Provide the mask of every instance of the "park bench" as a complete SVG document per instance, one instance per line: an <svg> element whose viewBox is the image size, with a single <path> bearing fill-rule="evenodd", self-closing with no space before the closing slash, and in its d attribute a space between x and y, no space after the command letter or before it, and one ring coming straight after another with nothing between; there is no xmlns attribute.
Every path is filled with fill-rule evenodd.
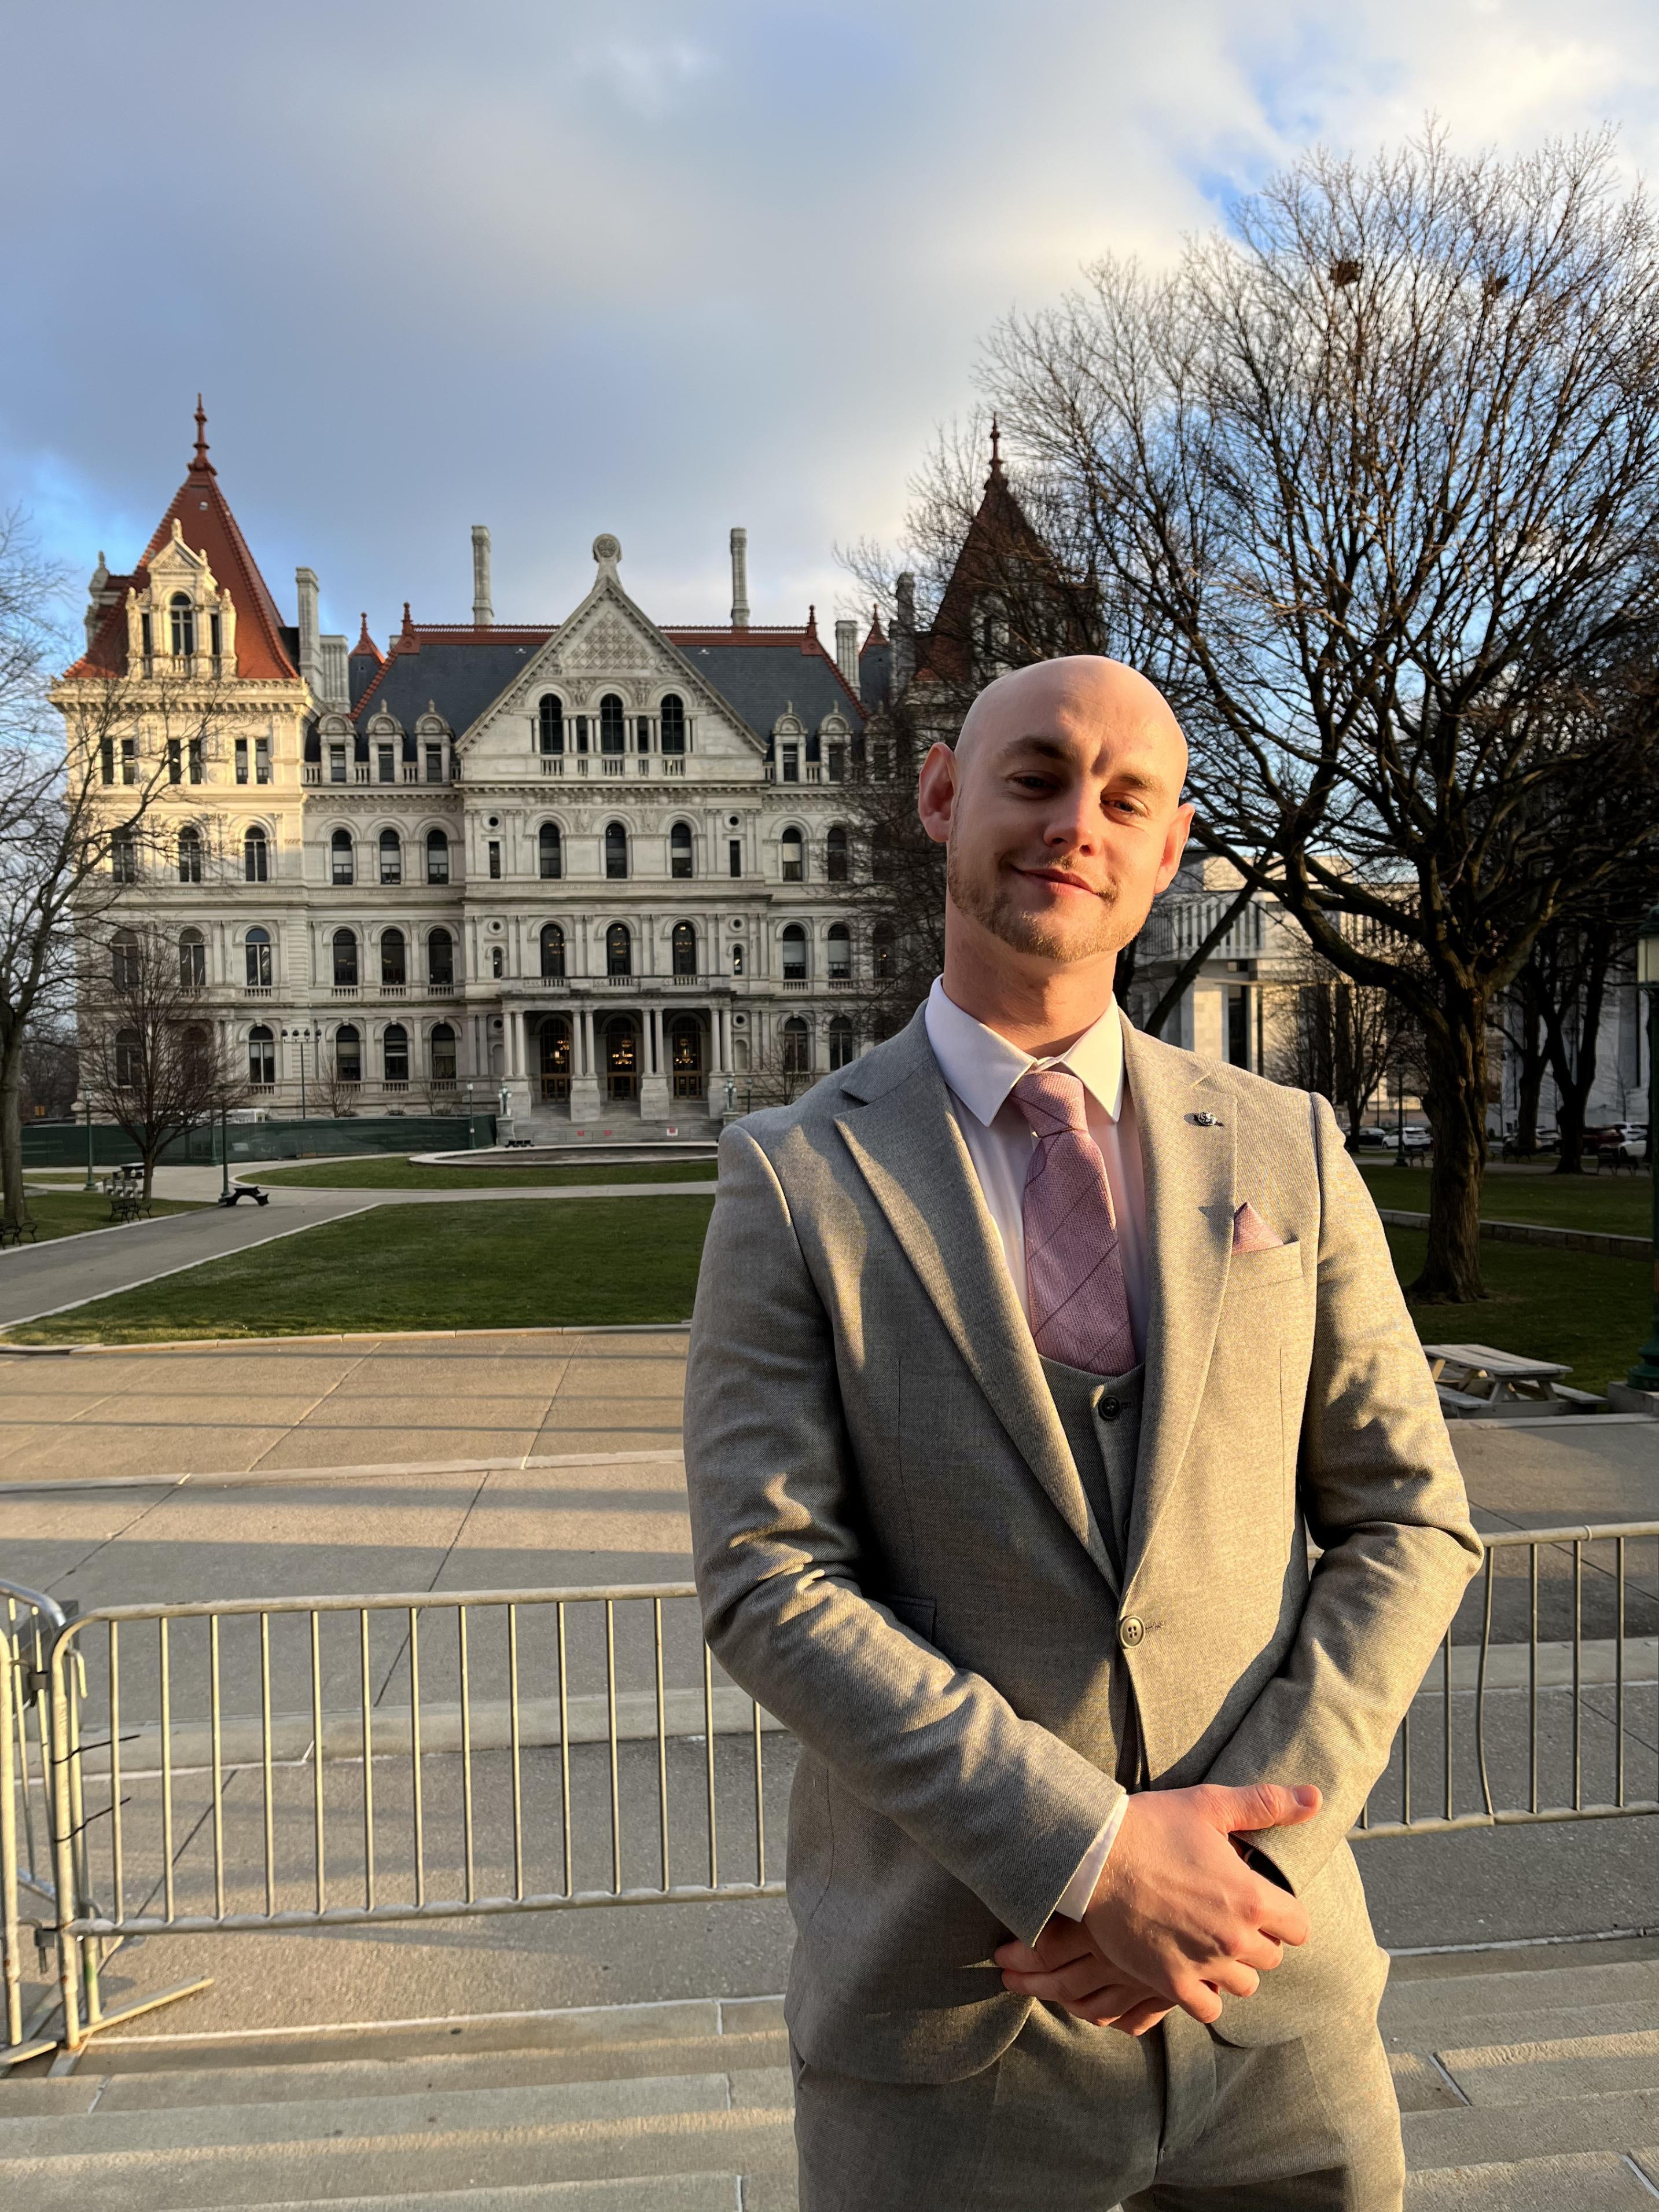
<svg viewBox="0 0 1659 2212"><path fill-rule="evenodd" d="M33 1218L26 1216L22 1221L14 1225L0 1223L0 1250L9 1245L21 1245L26 1236L30 1242L38 1241L38 1224Z"/></svg>
<svg viewBox="0 0 1659 2212"><path fill-rule="evenodd" d="M262 1207L269 1204L269 1194L256 1185L238 1183L222 1192L216 1202L221 1206L235 1206L243 1197L250 1199L258 1206Z"/></svg>

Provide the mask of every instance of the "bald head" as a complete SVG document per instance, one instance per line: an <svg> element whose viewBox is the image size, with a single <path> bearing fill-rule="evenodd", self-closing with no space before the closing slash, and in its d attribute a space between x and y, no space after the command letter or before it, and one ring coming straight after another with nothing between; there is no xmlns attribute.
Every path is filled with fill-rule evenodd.
<svg viewBox="0 0 1659 2212"><path fill-rule="evenodd" d="M1099 725L1136 741L1160 759L1171 780L1171 799L1176 800L1185 780L1188 750L1183 733L1163 695L1146 677L1121 662L1100 655L1068 655L1000 675L978 694L966 716L955 749L958 763L965 765L985 744L1055 721Z"/></svg>

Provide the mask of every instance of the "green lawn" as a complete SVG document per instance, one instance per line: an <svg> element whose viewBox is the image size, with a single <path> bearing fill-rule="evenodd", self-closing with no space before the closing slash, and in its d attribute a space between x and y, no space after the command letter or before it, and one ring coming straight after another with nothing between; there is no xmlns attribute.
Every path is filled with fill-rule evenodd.
<svg viewBox="0 0 1659 2212"><path fill-rule="evenodd" d="M1652 1186L1647 1175L1588 1175L1559 1178L1546 1169L1493 1164L1483 1178L1480 1209L1483 1218L1623 1235L1649 1236L1652 1224ZM1425 1167L1401 1168L1363 1161L1364 1176L1379 1208L1427 1212L1429 1176Z"/></svg>
<svg viewBox="0 0 1659 2212"><path fill-rule="evenodd" d="M187 1338L264 1337L316 1333L677 1322L689 1317L711 1200L670 1195L654 1202L600 1200L401 1207L392 1204L204 1265L14 1331L13 1340L34 1343L153 1341Z"/></svg>
<svg viewBox="0 0 1659 2212"><path fill-rule="evenodd" d="M237 1170L238 1178L262 1184L336 1188L473 1189L713 1181L717 1170L714 1161L620 1163L597 1161L571 1167L424 1165L403 1157L368 1156L360 1159L279 1169L268 1173L250 1166Z"/></svg>
<svg viewBox="0 0 1659 2212"><path fill-rule="evenodd" d="M47 1189L30 1182L27 1186L28 1211L38 1224L38 1242L76 1236L94 1230L112 1226L108 1198L101 1194L87 1194L81 1190ZM152 1203L153 1217L197 1210L197 1202L156 1199Z"/></svg>
<svg viewBox="0 0 1659 2212"><path fill-rule="evenodd" d="M1596 1391L1625 1375L1647 1334L1653 1293L1653 1269L1646 1258L1612 1259L1584 1253L1483 1239L1480 1255L1487 1297L1477 1304L1415 1305L1410 1310L1419 1335L1426 1342L1480 1342L1519 1356L1558 1360L1572 1367L1571 1385ZM1427 1247L1425 1231L1391 1228L1387 1232L1398 1275L1407 1284L1420 1272Z"/></svg>

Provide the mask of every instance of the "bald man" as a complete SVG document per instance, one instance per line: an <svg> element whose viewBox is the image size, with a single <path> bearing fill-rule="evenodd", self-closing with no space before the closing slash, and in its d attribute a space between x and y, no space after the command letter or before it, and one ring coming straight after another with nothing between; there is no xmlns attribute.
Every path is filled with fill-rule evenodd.
<svg viewBox="0 0 1659 2212"><path fill-rule="evenodd" d="M1385 1973L1346 1837L1480 1555L1461 1481L1376 1213L1325 1101L1136 1035L1113 1000L1114 963L1177 869L1189 825L1182 734L1157 690L1119 663L1078 656L1000 678L921 770L920 817L948 858L945 971L908 1027L787 1106L728 1129L693 1325L684 1427L698 1580L708 1639L721 1663L798 1737L787 1885L798 1937L788 1991L802 2212L1056 2212L1056 2208L1395 2212L1403 2187L1398 2116L1375 2020Z"/></svg>

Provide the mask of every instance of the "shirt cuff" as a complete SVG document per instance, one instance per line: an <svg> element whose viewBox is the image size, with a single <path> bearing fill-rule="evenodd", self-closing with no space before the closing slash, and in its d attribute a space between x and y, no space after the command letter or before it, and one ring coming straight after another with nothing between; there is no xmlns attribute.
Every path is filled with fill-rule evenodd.
<svg viewBox="0 0 1659 2212"><path fill-rule="evenodd" d="M1128 1797L1127 1794L1119 1801L1055 1905L1056 1913L1075 1921L1082 1921L1127 1809Z"/></svg>

